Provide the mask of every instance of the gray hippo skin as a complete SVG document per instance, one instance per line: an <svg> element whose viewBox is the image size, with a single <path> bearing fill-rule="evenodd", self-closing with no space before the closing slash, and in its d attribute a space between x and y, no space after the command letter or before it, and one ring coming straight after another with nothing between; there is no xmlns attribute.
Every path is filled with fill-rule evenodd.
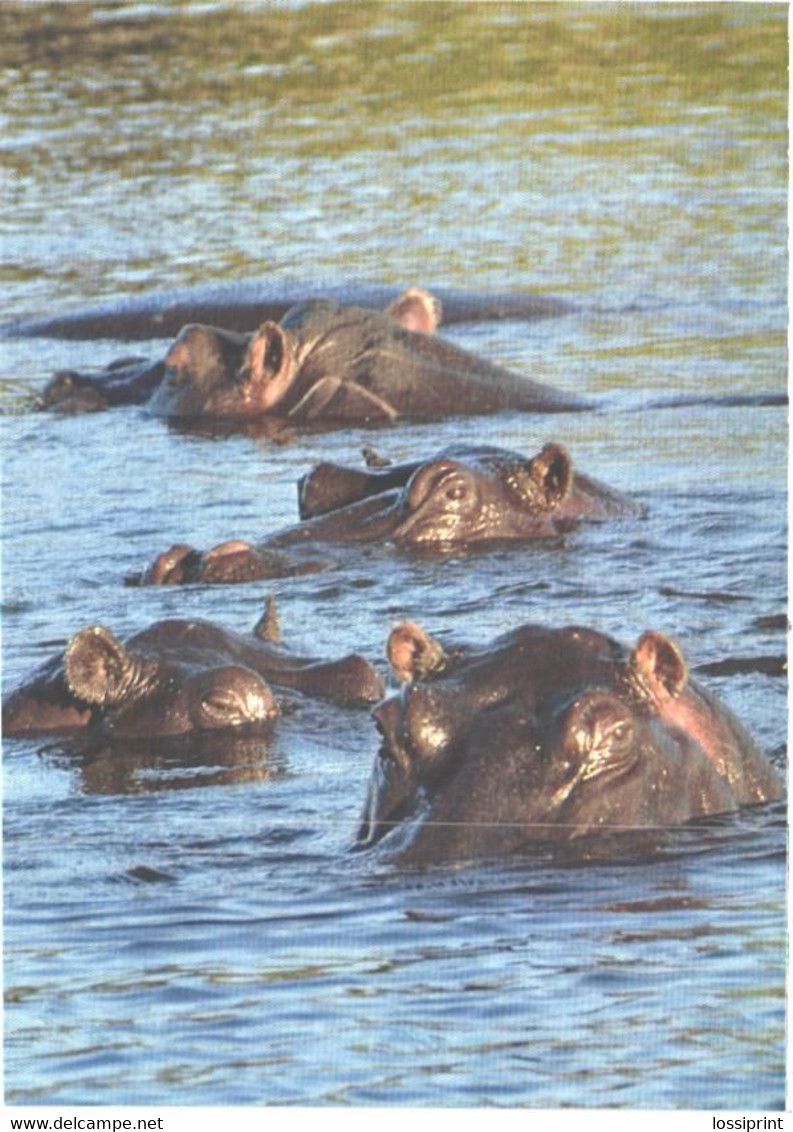
<svg viewBox="0 0 793 1132"><path fill-rule="evenodd" d="M323 545L387 542L401 549L438 553L479 548L495 543L557 539L583 522L641 515L642 509L635 501L574 470L571 458L563 445L548 444L533 458L490 446L452 446L423 461L370 472L328 464L318 466L299 482L300 511L313 517L268 538L256 547L241 540L228 541L203 554L181 543L160 555L141 577L130 580L144 584L233 583L311 572L328 564L316 554Z"/></svg>
<svg viewBox="0 0 793 1132"><path fill-rule="evenodd" d="M12 336L36 336L77 340L108 339L131 341L175 336L185 324L200 322L231 331L246 332L266 320L278 320L292 307L307 299L323 297L345 304L380 309L394 301L400 292L392 287L361 284L290 284L276 280L248 281L134 297L115 304L63 315L15 322L1 327L0 332ZM477 293L440 287L433 290L443 304L445 324L505 320L526 321L565 315L577 310L574 304L560 297L521 292Z"/></svg>
<svg viewBox="0 0 793 1132"><path fill-rule="evenodd" d="M185 326L162 362L149 364L133 358L93 375L67 371L57 374L40 396L40 406L64 412L99 407L103 396L109 404L127 400L146 404L148 412L175 421L211 420L248 422L271 416L294 423L331 422L385 423L399 418L438 419L451 415L475 415L509 409L543 412L571 411L590 407L582 400L509 372L433 335L441 318L440 303L430 294L414 287L397 298L385 312L343 305L329 300L309 300L290 309L280 322L267 321L251 336L201 325Z"/></svg>
<svg viewBox="0 0 793 1132"><path fill-rule="evenodd" d="M778 774L733 714L692 678L677 646L658 632L645 632L632 650L611 638L587 628L549 629L529 623L479 649L449 652L413 622L399 625L389 637L388 654L395 673L405 686L374 709L382 744L375 761L357 844L368 848L379 842L402 860L421 864L505 853L533 843L567 843L593 835L664 828L701 816L731 812L741 805L778 800L784 791Z"/></svg>
<svg viewBox="0 0 793 1132"><path fill-rule="evenodd" d="M7 736L93 729L120 738L176 735L266 723L280 713L270 683L348 705L377 702L384 690L383 680L363 657L353 654L338 660L326 661L296 656L282 647L272 602L266 612L251 635L240 634L205 621L169 620L159 622L121 643L110 631L99 625L80 630L68 643L63 653L50 659L3 701L3 732Z"/></svg>

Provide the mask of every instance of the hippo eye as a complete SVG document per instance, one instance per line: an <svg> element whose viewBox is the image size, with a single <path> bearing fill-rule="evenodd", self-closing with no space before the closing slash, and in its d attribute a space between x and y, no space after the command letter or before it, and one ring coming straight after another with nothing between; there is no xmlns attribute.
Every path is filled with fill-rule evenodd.
<svg viewBox="0 0 793 1132"><path fill-rule="evenodd" d="M601 774L606 774L611 778L629 772L639 756L635 729L624 705L617 696L594 694L576 702L571 708L567 719L568 751L573 754L578 764L575 781L587 781Z"/></svg>
<svg viewBox="0 0 793 1132"><path fill-rule="evenodd" d="M201 698L199 707L202 715L210 720L234 715L241 705L240 698L229 688L219 688L211 691Z"/></svg>
<svg viewBox="0 0 793 1132"><path fill-rule="evenodd" d="M219 671L209 688L203 689L197 703L194 721L197 726L208 729L232 726L266 720L277 714L277 706L268 687L258 678L246 670L231 667Z"/></svg>
<svg viewBox="0 0 793 1132"><path fill-rule="evenodd" d="M463 499L467 494L467 486L464 482L458 481L450 484L446 487L445 494L447 499L451 501L457 501Z"/></svg>
<svg viewBox="0 0 793 1132"><path fill-rule="evenodd" d="M614 725L610 734L611 740L616 743L627 743L632 739L633 733L633 729L629 721L625 720Z"/></svg>
<svg viewBox="0 0 793 1132"><path fill-rule="evenodd" d="M568 735L573 748L590 764L592 774L609 762L619 762L630 752L634 739L634 727L623 706L616 698L604 696L577 702L573 705L568 722Z"/></svg>

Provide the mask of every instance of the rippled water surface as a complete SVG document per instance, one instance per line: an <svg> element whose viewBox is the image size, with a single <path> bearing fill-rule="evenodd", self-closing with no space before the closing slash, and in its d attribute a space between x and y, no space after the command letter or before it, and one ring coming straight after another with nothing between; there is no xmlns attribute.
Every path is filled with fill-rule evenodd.
<svg viewBox="0 0 793 1132"><path fill-rule="evenodd" d="M160 289L249 280L433 285L563 295L578 308L564 318L451 326L449 338L517 370L599 401L599 412L549 417L521 415L294 437L286 446L244 435L219 438L178 433L134 407L67 419L30 412L31 396L59 366L105 362L130 350L125 342L14 338L0 341L3 444L3 682L7 689L84 625L102 622L122 636L165 616L205 616L242 631L259 618L265 586L130 590L121 579L170 544L257 536L296 520L295 479L320 457L355 462L364 443L402 460L458 440L484 440L532 453L549 438L565 442L580 467L647 503L647 520L579 531L562 547L417 561L374 547L336 571L274 583L286 639L297 648L336 655L354 648L379 661L393 621L410 616L442 639L483 641L525 620L589 624L630 643L651 626L677 638L693 666L727 658L779 657L784 653L786 412L763 395L784 393L786 378L786 5L416 4L228 5L2 5L0 54L6 73L0 148L6 204L0 217L4 319L42 316ZM784 1104L785 812L780 804L675 832L660 848L605 862L552 859L543 852L475 865L412 872L349 852L378 738L366 713L303 704L264 742L184 743L83 751L62 743L10 740L4 744L5 1086L9 1103L308 1104L780 1109ZM742 674L707 678L782 768L786 733L786 681L748 667ZM683 395L713 400L693 407L652 407Z"/></svg>

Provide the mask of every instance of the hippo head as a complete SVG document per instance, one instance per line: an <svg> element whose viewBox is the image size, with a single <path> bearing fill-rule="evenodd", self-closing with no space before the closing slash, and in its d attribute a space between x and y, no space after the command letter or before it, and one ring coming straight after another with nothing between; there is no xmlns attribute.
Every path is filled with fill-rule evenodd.
<svg viewBox="0 0 793 1132"><path fill-rule="evenodd" d="M372 323L397 324L418 332L432 333L441 317L440 304L432 295L412 287L393 302L386 312L373 312L316 298L290 308L279 323L266 320L252 336L244 336L198 324L185 326L166 355L164 379L148 403L149 412L169 418L251 418L271 414L288 414L303 397L311 394L316 381L342 371L365 347Z"/></svg>
<svg viewBox="0 0 793 1132"><path fill-rule="evenodd" d="M713 757L713 736L720 736L722 755L733 716L715 700L687 727L680 711L670 724L657 701L681 703L690 691L687 669L678 648L659 633L646 633L631 651L604 635L585 628L548 629L527 624L482 650L450 655L418 626L406 622L392 632L387 649L393 670L405 685L374 711L382 743L374 765L357 845L367 848L388 835L386 844L405 861L426 862L502 853L530 843L565 842L596 833L663 828L697 816L734 810L743 799ZM729 761L750 762L757 753L747 735L732 731ZM773 785L765 797L778 796Z"/></svg>
<svg viewBox="0 0 793 1132"><path fill-rule="evenodd" d="M451 448L418 468L410 478L402 491L399 507L401 517L392 537L395 543L408 546L456 545L487 540L553 537L559 533L559 520L573 491L574 479L571 457L561 444L546 444L537 456L529 460L495 449L461 450L468 458L456 458L456 450Z"/></svg>
<svg viewBox="0 0 793 1132"><path fill-rule="evenodd" d="M265 414L279 399L279 386L275 376L282 372L285 380L290 361L281 351L286 345L279 339L269 348L258 336L249 347L247 338L203 325L185 326L164 358L164 379L148 403L148 410L154 414L171 418L245 418Z"/></svg>
<svg viewBox="0 0 793 1132"><path fill-rule="evenodd" d="M261 677L242 665L205 666L181 663L168 658L151 658L132 654L103 626L92 626L81 631L70 640L64 655L65 682L70 692L81 702L95 709L105 730L118 737L163 736L183 734L193 731L212 731L265 722L277 714L276 702L269 687Z"/></svg>

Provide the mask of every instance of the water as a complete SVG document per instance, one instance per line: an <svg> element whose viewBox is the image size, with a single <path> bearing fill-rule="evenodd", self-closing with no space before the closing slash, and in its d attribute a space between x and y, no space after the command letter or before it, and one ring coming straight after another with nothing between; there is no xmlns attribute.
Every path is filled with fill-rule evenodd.
<svg viewBox="0 0 793 1132"><path fill-rule="evenodd" d="M242 630L257 620L268 588L277 593L286 639L297 648L335 655L354 648L378 660L393 621L410 616L442 639L482 641L525 620L586 623L631 642L650 626L676 637L692 664L784 653L786 418L775 405L652 408L662 396L779 394L786 382L786 6L340 4L232 7L186 3L158 7L2 6L0 52L8 74L2 134L4 318L36 317L152 290L250 278L534 290L568 297L581 309L562 319L450 327L449 338L534 377L599 400L602 412L547 418L515 415L299 437L282 447L263 438L186 436L132 408L70 420L27 412L29 398L57 368L129 353L123 342L2 341L4 687L13 684L83 625L102 622L122 636L166 616L203 616ZM553 860L540 852L503 861L417 872L349 854L377 740L368 714L308 705L283 719L269 743L151 745L84 752L62 743L4 743L6 1100L11 1104L267 1104L781 1109L784 1104L785 816L782 804L677 831L660 850L605 864ZM400 461L453 441L480 440L532 452L550 438L567 443L579 467L646 502L649 518L575 533L566 546L419 562L372 547L343 569L263 586L129 590L121 579L176 540L207 547L228 537L255 537L296 520L295 479L319 458L355 461L365 443ZM785 681L754 672L707 679L782 767L787 726Z"/></svg>

